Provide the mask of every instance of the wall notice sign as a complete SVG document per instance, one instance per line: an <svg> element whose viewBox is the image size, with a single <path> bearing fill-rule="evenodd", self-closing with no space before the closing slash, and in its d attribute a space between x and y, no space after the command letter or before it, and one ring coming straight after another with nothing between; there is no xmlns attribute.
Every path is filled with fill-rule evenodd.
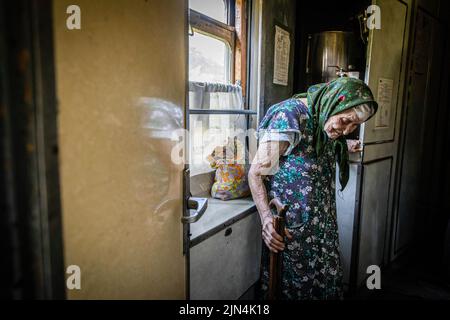
<svg viewBox="0 0 450 320"><path fill-rule="evenodd" d="M391 79L383 78L379 78L378 85L377 100L378 106L378 110L375 116L375 127L388 127L390 122L390 118L392 109L392 105L393 85L394 81Z"/></svg>
<svg viewBox="0 0 450 320"><path fill-rule="evenodd" d="M288 85L289 61L290 51L290 33L278 26L275 26L275 37L274 60L274 72L273 83L276 84L286 86Z"/></svg>

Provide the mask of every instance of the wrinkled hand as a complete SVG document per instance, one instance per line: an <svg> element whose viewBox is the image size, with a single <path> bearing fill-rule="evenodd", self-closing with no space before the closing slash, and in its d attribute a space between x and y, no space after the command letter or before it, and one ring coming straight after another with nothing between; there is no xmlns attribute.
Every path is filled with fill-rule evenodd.
<svg viewBox="0 0 450 320"><path fill-rule="evenodd" d="M361 152L363 149L361 145L361 141L357 140L347 140L348 151L351 153Z"/></svg>
<svg viewBox="0 0 450 320"><path fill-rule="evenodd" d="M278 234L275 230L272 217L269 217L264 220L262 228L262 237L266 245L271 252L277 253L285 249L285 244L282 236ZM285 233L286 237L291 241L293 237L285 227Z"/></svg>

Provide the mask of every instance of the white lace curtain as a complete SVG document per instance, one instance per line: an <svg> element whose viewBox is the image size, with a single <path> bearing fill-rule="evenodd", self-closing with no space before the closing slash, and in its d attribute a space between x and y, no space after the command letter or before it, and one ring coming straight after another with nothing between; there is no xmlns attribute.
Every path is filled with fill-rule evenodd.
<svg viewBox="0 0 450 320"><path fill-rule="evenodd" d="M242 90L240 86L236 85L216 83L189 82L189 104L191 109L218 109L222 110L227 109L233 109L242 110L244 107L243 103Z"/></svg>

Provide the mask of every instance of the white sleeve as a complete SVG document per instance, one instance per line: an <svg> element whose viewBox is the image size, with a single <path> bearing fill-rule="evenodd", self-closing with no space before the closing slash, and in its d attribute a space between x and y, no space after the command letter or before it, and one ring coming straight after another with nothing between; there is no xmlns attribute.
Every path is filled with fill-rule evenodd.
<svg viewBox="0 0 450 320"><path fill-rule="evenodd" d="M300 141L300 136L298 133L294 132L282 132L268 131L264 131L259 139L260 143L266 142L269 141L285 141L289 142L289 146L285 153L282 155L285 156L289 155L292 151L298 144Z"/></svg>

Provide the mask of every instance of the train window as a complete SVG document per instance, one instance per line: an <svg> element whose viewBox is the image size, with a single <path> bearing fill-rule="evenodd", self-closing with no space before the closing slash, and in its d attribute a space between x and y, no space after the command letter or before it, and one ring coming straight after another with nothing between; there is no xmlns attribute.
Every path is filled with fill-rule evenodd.
<svg viewBox="0 0 450 320"><path fill-rule="evenodd" d="M220 0L190 0L189 3L190 8L194 10L210 17L216 20L224 23L228 23L227 15L228 9L228 1Z"/></svg>
<svg viewBox="0 0 450 320"><path fill-rule="evenodd" d="M190 0L190 15L189 19L191 31L191 35L189 43L189 81L231 83L232 81L233 56L235 45L235 29L230 23L227 13L231 1L225 0Z"/></svg>
<svg viewBox="0 0 450 320"><path fill-rule="evenodd" d="M226 83L238 83L242 87L244 96L246 95L247 64L247 32L248 0L189 0L190 48L190 72L189 76L191 81L199 81L208 82L210 72L206 72L202 75L199 70L207 66L213 68L218 72L225 73L226 78L220 78ZM215 56L211 60L211 55Z"/></svg>
<svg viewBox="0 0 450 320"><path fill-rule="evenodd" d="M190 162L191 176L209 174L212 169L206 159L215 147L223 145L225 141L237 137L245 147L247 142L244 136L248 128L250 117L254 116L253 112L246 109L246 76L247 72L246 59L247 38L246 34L247 26L247 0L189 0L189 22L190 26L189 49L189 100Z"/></svg>
<svg viewBox="0 0 450 320"><path fill-rule="evenodd" d="M216 38L195 32L189 42L189 80L199 82L229 83L231 74L230 71L230 63L231 52L229 46L223 41L219 40Z"/></svg>

